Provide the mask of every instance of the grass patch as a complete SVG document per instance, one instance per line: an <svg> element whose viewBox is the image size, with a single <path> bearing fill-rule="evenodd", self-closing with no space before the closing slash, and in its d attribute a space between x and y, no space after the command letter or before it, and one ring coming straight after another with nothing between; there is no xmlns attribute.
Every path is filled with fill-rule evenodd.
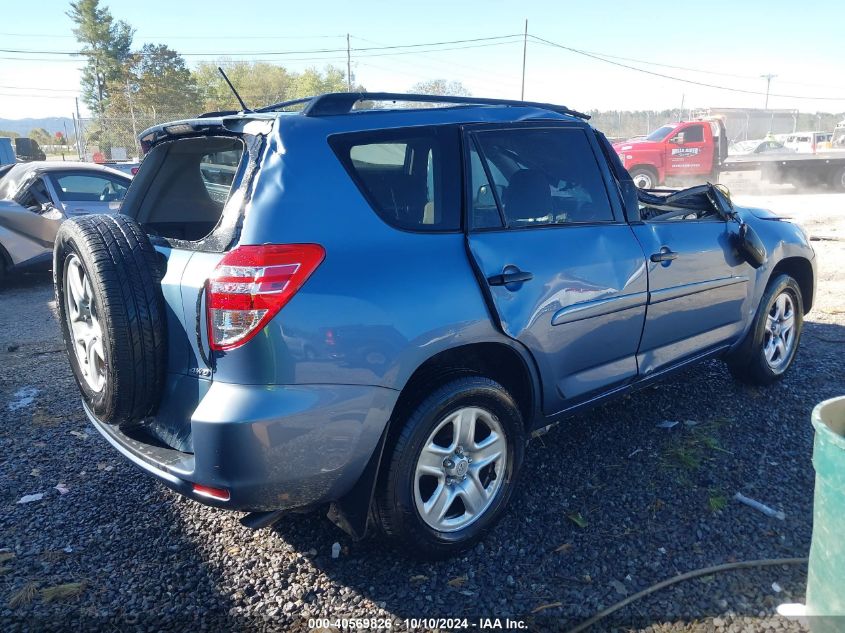
<svg viewBox="0 0 845 633"><path fill-rule="evenodd" d="M56 600L75 597L80 595L84 592L86 585L85 581L64 584L46 588L40 591L41 596L44 603L49 603Z"/></svg>
<svg viewBox="0 0 845 633"><path fill-rule="evenodd" d="M708 505L711 512L717 512L723 510L727 507L728 503L727 497L722 494L718 493L711 493L708 499Z"/></svg>
<svg viewBox="0 0 845 633"><path fill-rule="evenodd" d="M13 609L30 604L34 599L38 592L37 584L33 582L29 582L12 595L8 603L9 608Z"/></svg>
<svg viewBox="0 0 845 633"><path fill-rule="evenodd" d="M733 454L721 447L716 433L723 420L717 420L686 429L681 433L676 433L670 440L670 444L663 450L662 457L663 464L668 467L685 471L696 471L705 463L713 459L715 453L721 452L728 454Z"/></svg>

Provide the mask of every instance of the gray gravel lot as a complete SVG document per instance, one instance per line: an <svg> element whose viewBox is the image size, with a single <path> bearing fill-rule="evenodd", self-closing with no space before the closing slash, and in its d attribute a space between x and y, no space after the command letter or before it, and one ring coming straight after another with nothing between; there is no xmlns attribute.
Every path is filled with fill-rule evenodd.
<svg viewBox="0 0 845 633"><path fill-rule="evenodd" d="M307 629L307 616L396 618L427 617L520 617L535 630L564 630L626 596L679 573L728 561L808 555L813 491L811 408L818 402L845 392L845 241L814 242L821 263L816 306L808 319L796 365L781 384L762 391L735 383L720 362L709 362L654 387L581 415L531 444L527 452L521 494L497 529L466 557L432 564L414 562L376 538L356 544L318 513L289 516L272 529L253 533L238 524L239 515L201 506L169 491L123 459L86 423L52 312L52 287L48 276L30 276L0 291L0 550L0 620L3 630L118 628L156 630ZM803 601L806 569L797 566L733 572L675 585L623 609L595 630L702 631L725 630L802 630L799 625L771 617L778 603ZM769 206L802 220L813 234L834 238L845 235L845 195L788 195L736 196L739 203ZM737 490L786 512L785 522L770 518L731 500ZM68 583L84 583L50 602L49 588ZM16 504L23 495L45 493L39 502ZM656 427L666 419L681 422L670 430ZM334 542L343 546L339 560L331 560ZM18 599L29 586L31 601Z"/></svg>

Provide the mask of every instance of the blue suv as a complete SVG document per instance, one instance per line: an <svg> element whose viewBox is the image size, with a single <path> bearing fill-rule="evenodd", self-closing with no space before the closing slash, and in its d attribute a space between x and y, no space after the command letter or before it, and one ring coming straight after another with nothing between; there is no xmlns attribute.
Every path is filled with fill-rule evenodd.
<svg viewBox="0 0 845 633"><path fill-rule="evenodd" d="M604 136L587 124L585 115L551 104L422 95L330 94L250 111L218 113L150 128L139 137L147 155L125 198L120 216L87 216L64 223L55 244L55 289L70 362L90 421L119 452L167 486L199 502L249 513L241 520L254 528L270 525L283 511L328 506L331 519L357 538L375 526L420 556L447 556L478 541L503 513L515 490L527 439L580 410L650 383L694 362L721 356L739 379L763 385L779 379L793 362L816 283L814 253L802 229L764 210L738 208L722 188L706 184L681 191L638 191Z"/></svg>

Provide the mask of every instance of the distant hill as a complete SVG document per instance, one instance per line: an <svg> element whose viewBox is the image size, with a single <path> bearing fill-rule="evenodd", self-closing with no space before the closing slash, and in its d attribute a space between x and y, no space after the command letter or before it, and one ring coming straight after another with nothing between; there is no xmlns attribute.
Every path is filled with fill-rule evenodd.
<svg viewBox="0 0 845 633"><path fill-rule="evenodd" d="M15 132L23 136L28 134L33 129L43 128L52 134L56 132L60 132L64 133L66 128L68 134L73 135L73 120L67 117L49 117L44 118L6 119L0 118L0 131L4 131Z"/></svg>

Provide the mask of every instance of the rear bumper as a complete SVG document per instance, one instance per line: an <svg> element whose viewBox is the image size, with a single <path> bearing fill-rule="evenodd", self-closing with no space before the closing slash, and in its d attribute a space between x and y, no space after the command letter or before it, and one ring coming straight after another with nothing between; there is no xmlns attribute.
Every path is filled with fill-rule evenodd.
<svg viewBox="0 0 845 633"><path fill-rule="evenodd" d="M238 385L214 382L190 418L194 453L181 452L159 443L143 432L126 431L98 421L86 406L86 412L93 425L124 456L175 491L206 504L234 510L263 511L311 506L338 499L357 482L379 440L400 392L381 387L346 385L299 385L277 386ZM195 493L193 484L227 490L230 496L226 501Z"/></svg>

